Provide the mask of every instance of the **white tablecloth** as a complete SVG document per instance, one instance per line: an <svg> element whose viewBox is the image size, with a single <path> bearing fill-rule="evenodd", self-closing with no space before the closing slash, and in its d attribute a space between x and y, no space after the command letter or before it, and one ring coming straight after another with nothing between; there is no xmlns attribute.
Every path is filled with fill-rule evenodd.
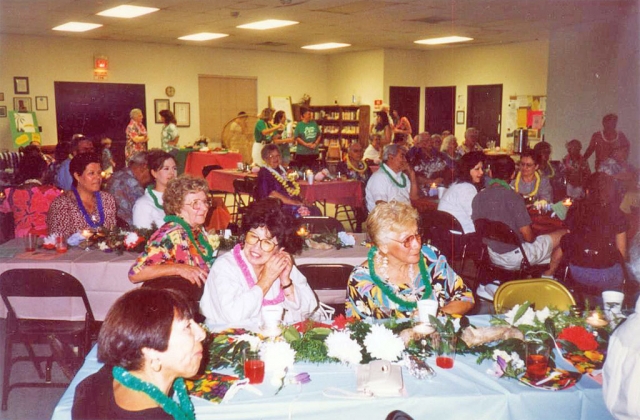
<svg viewBox="0 0 640 420"><path fill-rule="evenodd" d="M597 420L612 419L604 404L601 386L588 377L584 377L572 388L560 391L546 391L527 387L514 380L495 378L485 373L492 363L486 361L477 366L475 356L457 356L453 369L445 370L435 367L435 363L430 361L437 374L435 378L421 381L414 378L403 368L405 391L404 396L395 398L345 399L326 397L323 393L329 386L352 392L356 391L355 373L352 369L336 364L295 364L295 373L310 372L312 382L299 388L295 386L287 386L279 394L274 396L276 388L270 385L267 378L263 384L258 386L264 395L260 396L241 390L232 401L224 404L215 404L193 397L197 420L216 419L303 419L308 420L369 419L384 419L389 412L400 408L416 419L532 420L536 419ZM96 358L97 351L95 347L87 357L85 363L59 402L54 412L53 420L69 420L75 388L80 381L100 368ZM488 316L471 317L473 324L480 325L487 322Z"/></svg>
<svg viewBox="0 0 640 420"><path fill-rule="evenodd" d="M126 252L122 255L95 250L86 251L76 248L70 248L66 254L58 254L54 251L46 250L39 250L35 253L25 254L22 240L12 240L0 246L0 273L10 269L23 268L48 268L57 269L72 274L83 284L96 319L103 320L108 310L118 297L137 286L128 280L128 272L138 254ZM47 305L34 305L32 298L12 298L12 302L21 317L53 319L65 319L80 320L84 319L84 307L80 299L51 298ZM323 263L337 263L358 265L365 261L368 248L359 245L365 235L356 233L357 241L355 247L338 250L319 250L309 249L294 257L296 264ZM0 300L0 317L6 317L6 309Z"/></svg>

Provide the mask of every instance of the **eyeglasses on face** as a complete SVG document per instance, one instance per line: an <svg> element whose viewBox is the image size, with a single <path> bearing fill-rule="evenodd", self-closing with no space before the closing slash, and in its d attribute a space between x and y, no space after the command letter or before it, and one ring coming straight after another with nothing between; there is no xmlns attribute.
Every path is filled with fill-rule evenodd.
<svg viewBox="0 0 640 420"><path fill-rule="evenodd" d="M422 243L422 239L420 235L421 234L416 233L407 237L403 240L399 240L393 239L392 240L398 243L401 243L406 249L410 248L414 240L420 245Z"/></svg>
<svg viewBox="0 0 640 420"><path fill-rule="evenodd" d="M250 231L245 234L245 244L250 245L254 245L259 242L260 243L260 247L263 251L267 252L271 252L278 244L270 238L260 239L258 235Z"/></svg>
<svg viewBox="0 0 640 420"><path fill-rule="evenodd" d="M526 163L520 162L520 166L523 167L534 167L535 165L535 163Z"/></svg>
<svg viewBox="0 0 640 420"><path fill-rule="evenodd" d="M273 159L278 158L278 159L282 156L278 153L274 153L272 154L267 156L267 159Z"/></svg>
<svg viewBox="0 0 640 420"><path fill-rule="evenodd" d="M189 203L185 203L185 205L190 207L194 210L197 210L204 207L207 208L211 207L212 203L210 199L200 200L201 199L196 199Z"/></svg>

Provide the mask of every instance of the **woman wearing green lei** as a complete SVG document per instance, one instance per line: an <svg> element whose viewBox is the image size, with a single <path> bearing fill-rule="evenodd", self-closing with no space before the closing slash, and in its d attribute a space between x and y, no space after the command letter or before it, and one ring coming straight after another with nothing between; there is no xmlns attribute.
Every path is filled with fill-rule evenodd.
<svg viewBox="0 0 640 420"><path fill-rule="evenodd" d="M148 165L151 175L154 180L153 184L146 187L144 195L137 199L133 207L133 225L140 228L150 229L155 222L156 229L162 226L166 215L163 206L163 195L169 181L177 176L177 165L174 158L170 153L157 149L149 151L148 160Z"/></svg>
<svg viewBox="0 0 640 420"><path fill-rule="evenodd" d="M436 248L422 244L418 229L418 212L407 203L391 202L378 204L370 214L367 220L367 230L375 246L370 249L367 262L355 268L349 279L347 290L346 317L365 318L411 318L417 307L417 301L424 299L434 299L438 301L441 313L462 315L470 310L474 304L473 294L463 281L447 263L446 259Z"/></svg>
<svg viewBox="0 0 640 420"><path fill-rule="evenodd" d="M202 342L206 333L194 320L190 304L182 294L169 289L158 289L140 288L131 291L120 297L109 311L101 328L98 340L98 360L105 364L99 371L83 380L76 389L72 411L73 420L104 419L114 420L127 419L161 419L195 420L195 413L183 379L194 376L199 369L203 353Z"/></svg>
<svg viewBox="0 0 640 420"><path fill-rule="evenodd" d="M164 201L163 205L167 215L165 219L166 223L151 236L144 251L138 258L131 268L129 274L130 280L135 283L142 282L168 276L179 276L198 287L201 295L203 286L215 257L215 250L218 238L207 234L203 227L210 206L208 185L204 179L184 175L169 181L163 196Z"/></svg>

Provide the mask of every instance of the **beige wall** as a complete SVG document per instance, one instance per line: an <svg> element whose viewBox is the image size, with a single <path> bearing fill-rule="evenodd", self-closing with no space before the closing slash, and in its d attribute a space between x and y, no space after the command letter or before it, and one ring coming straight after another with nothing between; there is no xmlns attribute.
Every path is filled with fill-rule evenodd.
<svg viewBox="0 0 640 420"><path fill-rule="evenodd" d="M53 81L93 82L92 64L94 54L106 55L109 59L109 74L108 83L140 83L146 86L147 124L151 139L150 146L159 146L161 125L153 122L153 99L166 98L164 91L166 86L174 86L177 92L170 102L191 102L191 127L180 128L182 144L189 144L199 136L198 75L204 74L213 75L254 77L258 79L258 110L267 107L269 95L290 96L295 103L305 93L310 94L316 103L328 102L328 69L326 56L302 54L271 53L149 44L83 40L70 38L48 38L17 36L0 36L0 92L5 92L5 102L0 104L12 109L14 76L28 76L30 84L30 97L34 100L35 96L49 96L49 111L37 111L38 124L43 127L43 144L57 144L54 89ZM0 118L0 149L12 148L7 118Z"/></svg>
<svg viewBox="0 0 640 420"><path fill-rule="evenodd" d="M332 103L337 100L339 104L352 104L355 95L355 103L372 106L375 99L382 99L385 91L383 83L385 54L383 50L348 53L328 56L328 69L330 74L328 100ZM314 101L311 103L323 104Z"/></svg>

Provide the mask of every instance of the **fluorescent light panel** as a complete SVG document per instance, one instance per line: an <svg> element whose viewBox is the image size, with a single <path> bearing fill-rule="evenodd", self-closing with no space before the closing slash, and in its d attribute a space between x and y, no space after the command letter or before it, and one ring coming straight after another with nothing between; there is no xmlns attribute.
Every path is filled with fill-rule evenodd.
<svg viewBox="0 0 640 420"><path fill-rule="evenodd" d="M158 11L158 8L126 5L122 5L114 8L108 9L101 12L97 13L97 15L103 16L123 18L133 18L137 17Z"/></svg>
<svg viewBox="0 0 640 420"><path fill-rule="evenodd" d="M229 36L228 34L201 32L203 33L198 33L180 37L178 39L182 40L195 41L204 41L221 38Z"/></svg>
<svg viewBox="0 0 640 420"><path fill-rule="evenodd" d="M473 38L457 36L448 36L450 37L433 38L421 40L414 41L414 43L420 44L435 45L446 44L451 43L464 42L473 40Z"/></svg>
<svg viewBox="0 0 640 420"><path fill-rule="evenodd" d="M351 46L351 44L341 43L325 43L323 44L319 44L303 46L302 48L305 49L318 50L322 50L340 48Z"/></svg>
<svg viewBox="0 0 640 420"><path fill-rule="evenodd" d="M68 22L64 24L57 26L51 29L58 31L81 32L88 31L103 26L102 24L98 24L78 22Z"/></svg>
<svg viewBox="0 0 640 420"><path fill-rule="evenodd" d="M237 28L248 29L262 30L271 29L293 25L297 24L300 22L287 20L267 19L268 20L259 21L247 24L237 26Z"/></svg>

